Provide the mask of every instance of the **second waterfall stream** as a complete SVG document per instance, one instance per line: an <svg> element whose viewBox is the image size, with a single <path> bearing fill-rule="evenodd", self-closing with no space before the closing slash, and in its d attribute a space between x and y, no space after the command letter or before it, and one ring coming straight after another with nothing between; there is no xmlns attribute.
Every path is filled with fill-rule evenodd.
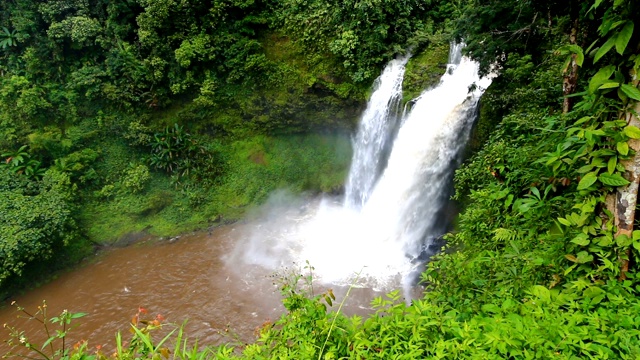
<svg viewBox="0 0 640 360"><path fill-rule="evenodd" d="M452 45L447 68L438 85L425 91L413 101L410 110L403 112L401 106L403 75L408 56L390 62L374 84L374 89L353 141L354 153L343 200L326 199L308 205L300 201L294 206L284 202L259 222L239 245L230 260L259 265L271 271L297 264L303 266L307 262L314 267L315 279L327 284L348 285L358 278L357 285L382 290L411 286L432 242L447 230L448 222L445 215L451 191L453 173L461 161L461 155L470 134L480 96L492 80L479 77L477 63L461 55L461 45Z"/></svg>

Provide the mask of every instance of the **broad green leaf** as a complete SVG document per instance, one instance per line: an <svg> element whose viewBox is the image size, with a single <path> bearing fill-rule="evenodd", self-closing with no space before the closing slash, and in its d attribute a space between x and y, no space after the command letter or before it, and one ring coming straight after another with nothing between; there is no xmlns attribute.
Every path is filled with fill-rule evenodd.
<svg viewBox="0 0 640 360"><path fill-rule="evenodd" d="M499 313L500 311L500 309L497 305L493 304L486 304L481 307L481 308L483 312L488 313Z"/></svg>
<svg viewBox="0 0 640 360"><path fill-rule="evenodd" d="M617 163L617 158L618 157L614 156L610 158L607 165L607 170L608 174L613 174L615 170Z"/></svg>
<svg viewBox="0 0 640 360"><path fill-rule="evenodd" d="M546 287L539 285L534 285L531 289L531 293L535 296L540 300L544 301L546 303L550 303L551 293Z"/></svg>
<svg viewBox="0 0 640 360"><path fill-rule="evenodd" d="M592 5L588 11L589 12L593 10L598 8L602 2L604 0L595 0L594 4Z"/></svg>
<svg viewBox="0 0 640 360"><path fill-rule="evenodd" d="M629 146L627 142L619 142L616 144L617 150L620 154L624 156L628 155L629 151Z"/></svg>
<svg viewBox="0 0 640 360"><path fill-rule="evenodd" d="M621 89L628 97L637 101L640 101L640 90L634 86L626 84L621 84Z"/></svg>
<svg viewBox="0 0 640 360"><path fill-rule="evenodd" d="M619 87L621 85L619 83L614 81L610 81L605 83L598 88L598 90L602 90L606 89L615 88Z"/></svg>
<svg viewBox="0 0 640 360"><path fill-rule="evenodd" d="M599 49L596 53L594 57L594 63L598 62L598 60L604 56L614 46L617 38L616 36L611 36Z"/></svg>
<svg viewBox="0 0 640 360"><path fill-rule="evenodd" d="M570 221L564 218L558 218L558 221L562 224L566 226L570 226L573 224Z"/></svg>
<svg viewBox="0 0 640 360"><path fill-rule="evenodd" d="M610 65L600 69L591 79L589 83L589 93L595 93L598 88L612 76L615 70L615 66Z"/></svg>
<svg viewBox="0 0 640 360"><path fill-rule="evenodd" d="M70 316L71 319L75 319L83 317L89 314L87 313L80 312L78 313L72 313Z"/></svg>
<svg viewBox="0 0 640 360"><path fill-rule="evenodd" d="M600 183L601 182L606 185L618 187L619 186L624 186L630 183L620 175L618 174L612 174L604 173L599 176Z"/></svg>
<svg viewBox="0 0 640 360"><path fill-rule="evenodd" d="M586 122L591 119L592 119L592 116L584 116L575 122L574 125L578 125Z"/></svg>
<svg viewBox="0 0 640 360"><path fill-rule="evenodd" d="M581 174L586 173L592 170L594 166L590 164L583 166L576 171L576 172Z"/></svg>
<svg viewBox="0 0 640 360"><path fill-rule="evenodd" d="M571 221L568 220L564 218L558 218L559 223L565 226L570 226L572 225Z"/></svg>
<svg viewBox="0 0 640 360"><path fill-rule="evenodd" d="M582 190L587 188L594 184L596 182L597 178L596 172L591 172L587 174L580 180L580 181L577 188L578 190Z"/></svg>
<svg viewBox="0 0 640 360"><path fill-rule="evenodd" d="M593 256L586 252L586 251L582 251L577 254L576 262L581 263L585 263L593 261Z"/></svg>
<svg viewBox="0 0 640 360"><path fill-rule="evenodd" d="M509 194L507 197L507 199L505 201L505 207L509 207L513 202L514 198L514 196L513 194Z"/></svg>
<svg viewBox="0 0 640 360"><path fill-rule="evenodd" d="M640 139L640 129L632 125L628 125L630 126L626 126L623 130L624 134L630 138L635 139Z"/></svg>
<svg viewBox="0 0 640 360"><path fill-rule="evenodd" d="M615 240L617 245L620 247L625 248L632 244L633 240L626 235L624 234L620 234L622 235L618 235Z"/></svg>
<svg viewBox="0 0 640 360"><path fill-rule="evenodd" d="M634 28L634 23L631 21L627 21L625 25L622 29L618 34L616 38L616 44L615 42L616 51L621 55L623 54L632 36Z"/></svg>
<svg viewBox="0 0 640 360"><path fill-rule="evenodd" d="M534 195L539 199L541 198L541 196L539 190L535 187L531 187L531 190Z"/></svg>
<svg viewBox="0 0 640 360"><path fill-rule="evenodd" d="M582 67L583 63L584 63L584 59L585 57L583 52L581 51L576 53L576 64L581 67Z"/></svg>
<svg viewBox="0 0 640 360"><path fill-rule="evenodd" d="M610 31L615 29L619 27L621 25L626 23L628 21L624 20L620 20L615 22L609 27L608 31L609 30Z"/></svg>
<svg viewBox="0 0 640 360"><path fill-rule="evenodd" d="M571 241L571 242L581 246L586 246L590 244L590 241L587 234L582 233L578 235Z"/></svg>
<svg viewBox="0 0 640 360"><path fill-rule="evenodd" d="M640 240L640 230L634 230L632 233L632 238L634 241L639 240Z"/></svg>
<svg viewBox="0 0 640 360"><path fill-rule="evenodd" d="M620 100L625 103L627 102L629 98L628 97L621 89L622 88L618 88L616 92Z"/></svg>
<svg viewBox="0 0 640 360"><path fill-rule="evenodd" d="M612 236L610 235L606 236L603 236L599 238L598 239L598 245L602 247L607 247L611 245L613 241Z"/></svg>

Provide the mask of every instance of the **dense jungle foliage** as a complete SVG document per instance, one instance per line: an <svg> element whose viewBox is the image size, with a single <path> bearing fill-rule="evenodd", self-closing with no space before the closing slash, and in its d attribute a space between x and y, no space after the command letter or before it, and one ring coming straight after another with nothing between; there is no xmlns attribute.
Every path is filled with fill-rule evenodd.
<svg viewBox="0 0 640 360"><path fill-rule="evenodd" d="M107 245L141 231L157 235L168 235L240 218L248 206L262 202L271 191L283 187L295 192L338 192L342 186L350 157L349 135L364 104L371 83L387 60L411 46L419 50L432 42L447 43L433 24L451 11L446 5L425 6L419 1L364 3L359 1L337 4L291 0L119 1L57 0L53 1L11 0L0 3L0 190L0 227L0 296L6 288L28 284L42 268L65 267L92 252L92 244ZM440 73L440 66L417 66L423 72ZM421 77L408 84L416 89L426 82Z"/></svg>
<svg viewBox="0 0 640 360"><path fill-rule="evenodd" d="M161 322L133 323L133 338L125 347L118 336L115 357L122 358L370 359L464 358L640 359L640 233L635 220L640 164L640 93L637 75L640 68L640 3L633 0L577 0L347 1L339 3L317 0L209 2L141 1L118 5L89 3L12 1L2 6L5 31L3 37L2 146L8 153L0 189L16 200L2 207L2 214L14 214L2 226L3 261L17 264L4 270L8 277L19 272L27 260L54 254L62 244L73 241L60 235L83 231L74 204L101 196L116 210L121 193L162 189L161 173L168 173L184 192L203 166L212 175L210 186L235 191L226 185L236 161L250 156L258 164L277 153L265 149L279 143L272 134L325 130L348 123L319 117L291 117L321 108L346 110L363 99L371 80L387 58L408 48L421 49L448 39L464 39L468 55L480 62L484 73L498 75L484 96L470 158L456 173L456 198L463 206L455 231L448 235L446 249L432 259L423 275L425 296L407 305L397 291L372 302L377 311L367 319L343 316L332 292L313 294L307 276L287 277L281 286L287 313L276 322L264 325L255 344L209 348L192 344L179 329L176 338L152 339ZM85 343L74 349L61 348L57 357L104 358ZM124 161L118 177L104 171L115 165L106 151L140 154ZM14 210L18 203L41 210L53 219ZM30 229L22 244L7 235ZM140 212L160 212L161 206L140 205ZM254 193L239 201L242 206L260 197ZM286 92L267 91L292 85ZM297 186L325 190L317 184ZM198 159L194 166L183 162L192 158ZM421 79L408 74L415 86Z"/></svg>

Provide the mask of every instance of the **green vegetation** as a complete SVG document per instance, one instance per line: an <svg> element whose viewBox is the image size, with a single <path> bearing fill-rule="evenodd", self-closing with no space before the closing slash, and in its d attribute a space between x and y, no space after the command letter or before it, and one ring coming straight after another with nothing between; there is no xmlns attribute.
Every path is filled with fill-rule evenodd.
<svg viewBox="0 0 640 360"><path fill-rule="evenodd" d="M50 258L85 234L95 239L106 229L151 229L160 233L177 223L198 224L241 216L243 207L262 201L273 188L288 187L296 191L337 191L349 156L335 158L335 152L348 155L348 140L334 135L307 135L349 128L372 78L385 60L412 47L418 56L408 67L406 100L431 80L432 61L443 54L442 39L465 39L467 54L480 62L484 73L499 73L483 99L471 157L456 173L456 197L464 206L444 251L433 258L422 277L428 292L407 306L396 292L372 301L378 312L365 319L330 310L335 299L331 292L313 294L307 277L286 277L282 285L286 315L261 329L257 342L240 348L176 347L171 355L178 358L259 359L428 358L479 359L496 358L631 359L640 358L640 232L635 215L640 177L640 93L637 75L640 69L639 2L631 0L557 1L366 1L334 3L319 0L197 2L141 1L103 3L17 0L0 5L5 26L1 41L0 144L5 162L0 171L4 277L18 276L38 259ZM138 327L128 349L119 346L118 358L156 358L164 356L162 343ZM65 354L64 346L58 357L99 358L82 346ZM437 51L421 53L429 45Z"/></svg>
<svg viewBox="0 0 640 360"><path fill-rule="evenodd" d="M422 49L436 31L432 23L420 20L439 7L422 5L420 1L365 3L355 2L338 6L321 1L273 0L211 0L192 2L129 0L51 1L13 0L0 3L0 157L3 174L3 196L0 201L2 227L0 298L16 286L31 282L32 270L66 252L65 259L80 259L96 246L113 243L125 235L142 231L163 236L240 218L248 207L261 203L272 190L285 187L295 192L339 192L350 156L348 133L353 129L371 83L386 61L411 45ZM53 175L66 179L64 197L47 185ZM14 217L19 208L28 208L32 213ZM37 232L23 237L25 230Z"/></svg>
<svg viewBox="0 0 640 360"><path fill-rule="evenodd" d="M403 103L409 101L419 96L425 90L433 87L437 85L446 68L449 52L449 42L441 35L433 38L427 50L412 56L407 63L403 83Z"/></svg>

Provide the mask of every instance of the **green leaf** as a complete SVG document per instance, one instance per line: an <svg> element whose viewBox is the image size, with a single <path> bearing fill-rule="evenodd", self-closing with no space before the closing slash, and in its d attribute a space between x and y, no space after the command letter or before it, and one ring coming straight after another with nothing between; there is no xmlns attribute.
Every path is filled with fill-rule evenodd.
<svg viewBox="0 0 640 360"><path fill-rule="evenodd" d="M618 187L619 186L624 186L630 183L619 174L610 174L604 173L599 176L600 183L601 182L606 185Z"/></svg>
<svg viewBox="0 0 640 360"><path fill-rule="evenodd" d="M632 244L633 240L626 235L624 234L620 234L622 235L618 235L615 239L616 243L619 247L625 248Z"/></svg>
<svg viewBox="0 0 640 360"><path fill-rule="evenodd" d="M573 270L574 270L577 265L578 264L575 264L571 266L564 271L564 275L566 276L567 275Z"/></svg>
<svg viewBox="0 0 640 360"><path fill-rule="evenodd" d="M590 93L595 93L598 88L611 77L611 76L615 71L615 66L610 65L600 69L590 80L588 89Z"/></svg>
<svg viewBox="0 0 640 360"><path fill-rule="evenodd" d="M532 296L533 295L537 297L537 298L545 303L549 303L551 299L551 294L550 290L543 286L539 285L534 285L531 289Z"/></svg>
<svg viewBox="0 0 640 360"><path fill-rule="evenodd" d="M493 304L486 304L481 307L481 308L483 312L488 313L499 313L500 311L500 309L497 305Z"/></svg>
<svg viewBox="0 0 640 360"><path fill-rule="evenodd" d="M609 159L607 166L607 170L608 174L613 174L615 170L617 163L617 158L618 157L614 156L610 158Z"/></svg>
<svg viewBox="0 0 640 360"><path fill-rule="evenodd" d="M598 62L598 60L604 56L614 46L617 38L617 36L611 36L599 49L596 53L594 57L594 63Z"/></svg>
<svg viewBox="0 0 640 360"><path fill-rule="evenodd" d="M582 233L578 235L573 239L572 238L571 242L581 246L586 246L590 244L590 241L587 234Z"/></svg>
<svg viewBox="0 0 640 360"><path fill-rule="evenodd" d="M629 151L629 146L627 142L618 142L616 145L618 153L619 153L624 156L628 155Z"/></svg>
<svg viewBox="0 0 640 360"><path fill-rule="evenodd" d="M606 89L615 88L619 87L621 85L619 83L614 81L610 81L605 83L598 88L598 90L602 90Z"/></svg>
<svg viewBox="0 0 640 360"><path fill-rule="evenodd" d="M75 319L83 317L89 314L80 312L78 313L72 313L70 316L71 319Z"/></svg>
<svg viewBox="0 0 640 360"><path fill-rule="evenodd" d="M541 198L541 195L539 191L536 187L531 187L530 189L535 196L539 199Z"/></svg>
<svg viewBox="0 0 640 360"><path fill-rule="evenodd" d="M617 35L615 44L616 50L620 55L622 55L628 44L632 36L634 28L634 23L631 21L627 21L625 25L622 29Z"/></svg>
<svg viewBox="0 0 640 360"><path fill-rule="evenodd" d="M505 201L505 207L509 207L513 202L514 198L514 196L513 194L509 194L507 197L507 199Z"/></svg>
<svg viewBox="0 0 640 360"><path fill-rule="evenodd" d="M577 254L576 262L579 263L585 263L593 261L593 256L586 252L586 251L582 251Z"/></svg>
<svg viewBox="0 0 640 360"><path fill-rule="evenodd" d="M580 181L578 185L577 190L582 190L587 188L594 184L596 182L597 178L596 172L591 172L587 174L580 180Z"/></svg>
<svg viewBox="0 0 640 360"><path fill-rule="evenodd" d="M625 84L621 84L621 89L628 97L637 101L640 101L640 90L637 88L631 85Z"/></svg>
<svg viewBox="0 0 640 360"><path fill-rule="evenodd" d="M593 10L598 8L599 7L603 0L595 0L594 4L591 7L588 11L589 12Z"/></svg>
<svg viewBox="0 0 640 360"><path fill-rule="evenodd" d="M619 98L622 102L628 102L628 96L620 89L622 88L618 88L617 91L616 91Z"/></svg>
<svg viewBox="0 0 640 360"><path fill-rule="evenodd" d="M630 126L626 126L623 131L626 136L633 139L640 139L640 129L632 125L628 125Z"/></svg>
<svg viewBox="0 0 640 360"><path fill-rule="evenodd" d="M584 59L585 57L583 52L581 51L577 53L576 54L576 64L581 67L582 67L583 63L584 63Z"/></svg>
<svg viewBox="0 0 640 360"><path fill-rule="evenodd" d="M558 221L562 224L566 226L570 226L573 224L570 221L564 218L558 218Z"/></svg>
<svg viewBox="0 0 640 360"><path fill-rule="evenodd" d="M593 118L591 117L593 116L585 116L581 118L574 123L574 125L578 125L583 123Z"/></svg>
<svg viewBox="0 0 640 360"><path fill-rule="evenodd" d="M577 170L576 171L576 172L581 174L586 173L592 170L594 166L590 164L583 166Z"/></svg>
<svg viewBox="0 0 640 360"><path fill-rule="evenodd" d="M41 350L45 349L52 341L56 339L56 337L54 336L52 336L48 338L43 344L41 348Z"/></svg>

